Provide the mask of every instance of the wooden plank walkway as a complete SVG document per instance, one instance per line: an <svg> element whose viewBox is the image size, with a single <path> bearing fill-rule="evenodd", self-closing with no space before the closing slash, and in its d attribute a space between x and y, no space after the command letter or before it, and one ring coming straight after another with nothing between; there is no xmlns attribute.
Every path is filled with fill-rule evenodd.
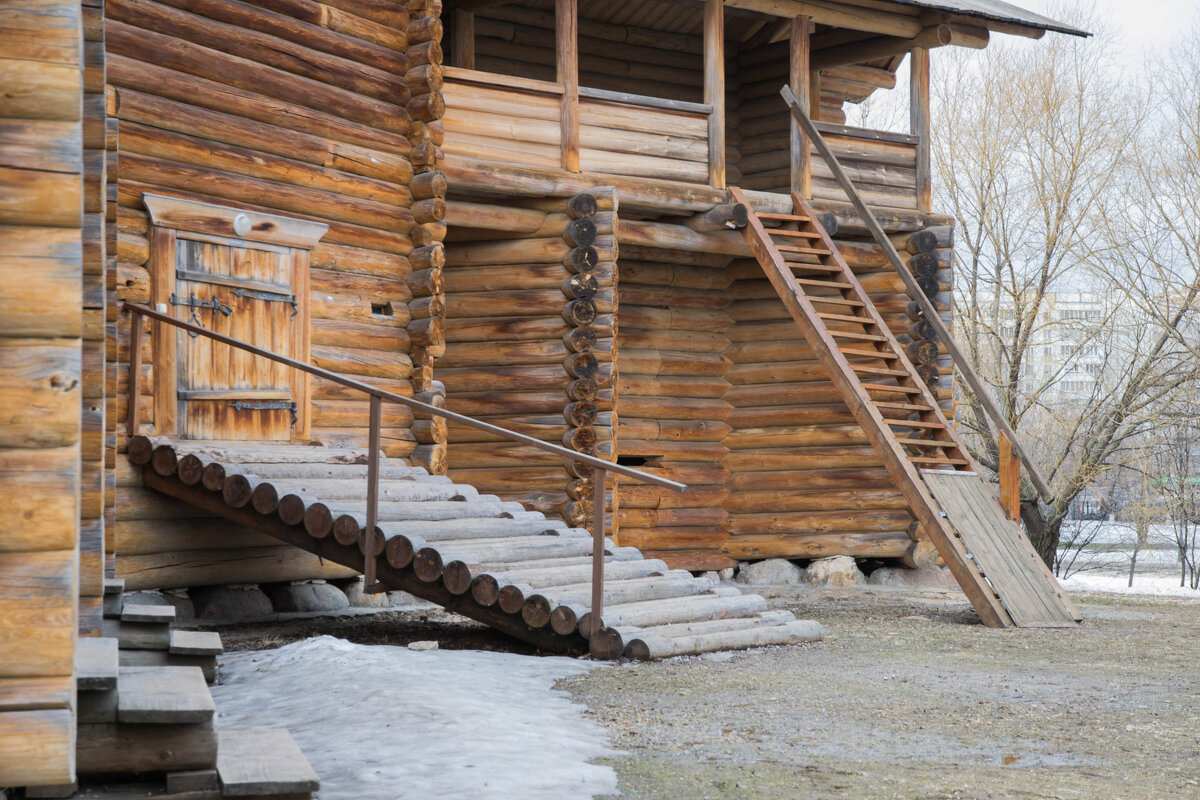
<svg viewBox="0 0 1200 800"><path fill-rule="evenodd" d="M932 493L941 505L949 521L966 545L969 556L976 562L1017 625L1024 627L1072 627L1080 617L1053 576L1016 523L1006 517L988 485L976 474L945 471L925 471L923 476Z"/></svg>

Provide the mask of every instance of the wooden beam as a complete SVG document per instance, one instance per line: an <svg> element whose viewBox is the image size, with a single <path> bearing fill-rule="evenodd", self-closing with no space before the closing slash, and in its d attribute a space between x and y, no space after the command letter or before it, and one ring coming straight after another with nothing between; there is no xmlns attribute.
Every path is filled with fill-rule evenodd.
<svg viewBox="0 0 1200 800"><path fill-rule="evenodd" d="M473 12L456 9L453 13L452 21L453 29L452 50L453 66L465 69L475 69L475 51L474 47L475 33L475 16Z"/></svg>
<svg viewBox="0 0 1200 800"><path fill-rule="evenodd" d="M704 102L712 107L709 117L708 130L708 148L709 184L715 188L724 188L726 168L725 151L725 69L724 46L724 0L706 0L704 18L704 43L705 77Z"/></svg>
<svg viewBox="0 0 1200 800"><path fill-rule="evenodd" d="M789 82L805 113L810 114L809 88L810 74L810 20L808 16L801 15L794 18L790 24L790 63ZM808 199L812 198L811 184L810 145L808 139L795 120L790 119L791 191Z"/></svg>
<svg viewBox="0 0 1200 800"><path fill-rule="evenodd" d="M821 0L725 0L728 6L791 19L801 15L809 16L815 23L836 27L868 31L885 35L909 38L917 36L924 26L921 20L914 15L862 8L851 8L843 4Z"/></svg>
<svg viewBox="0 0 1200 800"><path fill-rule="evenodd" d="M999 480L999 495L1000 503L1007 517L1014 521L1020 521L1020 462L1017 457L1011 442L1003 432L999 432L997 439L999 462L998 476Z"/></svg>
<svg viewBox="0 0 1200 800"><path fill-rule="evenodd" d="M946 24L939 24L924 29L916 36L911 38L881 36L814 51L812 55L812 69L818 69L849 64L856 64L906 53L917 48L932 48L951 45L980 49L986 46L989 40L988 29Z"/></svg>
<svg viewBox="0 0 1200 800"><path fill-rule="evenodd" d="M578 22L578 0L556 0L556 39L558 82L564 87L561 103L561 138L562 168L570 172L578 173L580 169L579 134Z"/></svg>
<svg viewBox="0 0 1200 800"><path fill-rule="evenodd" d="M931 160L930 137L930 56L928 48L914 48L910 55L910 133L918 138L916 157L916 197L918 210L924 212L931 211Z"/></svg>

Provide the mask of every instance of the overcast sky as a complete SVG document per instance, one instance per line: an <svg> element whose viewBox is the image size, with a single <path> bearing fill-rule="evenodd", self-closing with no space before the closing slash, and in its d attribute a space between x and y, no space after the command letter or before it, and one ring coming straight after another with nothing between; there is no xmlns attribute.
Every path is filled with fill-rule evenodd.
<svg viewBox="0 0 1200 800"><path fill-rule="evenodd" d="M1170 42L1174 34L1187 31L1200 20L1200 3L1195 0L1095 0L1096 10L1121 32L1121 47L1124 56L1131 66L1140 66L1146 55ZM1018 6L1054 17L1057 8L1064 6L1061 0L1009 0Z"/></svg>

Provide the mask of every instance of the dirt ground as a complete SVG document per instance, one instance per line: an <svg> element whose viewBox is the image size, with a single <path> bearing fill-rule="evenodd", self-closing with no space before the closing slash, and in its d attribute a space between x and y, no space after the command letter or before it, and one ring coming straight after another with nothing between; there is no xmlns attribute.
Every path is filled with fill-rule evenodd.
<svg viewBox="0 0 1200 800"><path fill-rule="evenodd" d="M624 798L771 798L931 798L1200 798L1200 601L1108 595L1073 595L1086 620L1077 630L992 630L981 627L960 592L901 593L880 589L796 590L772 593L772 607L785 607L826 627L823 643L621 666L561 682L609 731L612 746L626 754L613 760Z"/></svg>
<svg viewBox="0 0 1200 800"><path fill-rule="evenodd" d="M611 746L624 754L606 761L618 772L622 798L776 800L826 799L1047 798L1200 800L1200 602L1184 599L1090 594L1072 594L1086 621L1076 630L992 630L983 628L960 592L882 589L813 589L782 587L764 592L773 606L822 623L826 631L823 643L620 665L559 682L608 732ZM431 608L349 617L324 617L220 628L228 649L258 649L327 633L365 644L398 644L434 638L446 649L477 648L532 653L532 649L470 621Z"/></svg>

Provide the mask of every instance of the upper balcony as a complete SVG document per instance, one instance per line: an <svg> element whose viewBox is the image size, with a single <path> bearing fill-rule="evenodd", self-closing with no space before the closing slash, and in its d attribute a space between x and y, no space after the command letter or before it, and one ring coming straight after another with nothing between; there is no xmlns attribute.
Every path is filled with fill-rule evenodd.
<svg viewBox="0 0 1200 800"><path fill-rule="evenodd" d="M663 192L738 185L747 190L785 195L796 190L817 201L846 202L829 169L795 127L778 92L787 83L808 103L823 135L870 205L904 211L929 211L927 51L918 47L912 87L913 130L904 134L845 126L846 108L896 84L895 70L908 52L893 41L890 52L848 50L843 43L848 32L806 18L784 19L708 1L705 9L650 0L643 3L541 0L496 4L446 0L445 145L448 169L487 166L510 175L523 169L531 174L575 173L601 184L608 175L659 183Z"/></svg>

